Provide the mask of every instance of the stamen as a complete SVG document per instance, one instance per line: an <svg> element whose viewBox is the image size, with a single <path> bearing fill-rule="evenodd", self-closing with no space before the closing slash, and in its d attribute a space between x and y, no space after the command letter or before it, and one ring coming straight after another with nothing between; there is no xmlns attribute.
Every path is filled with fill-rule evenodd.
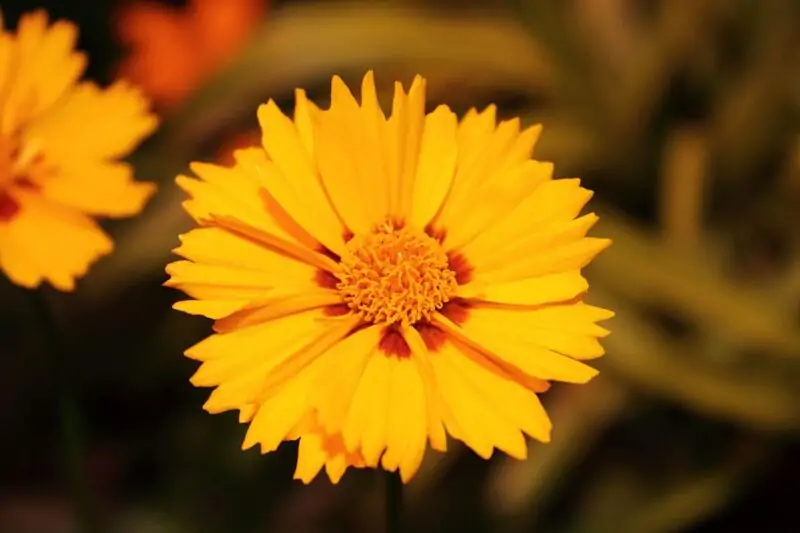
<svg viewBox="0 0 800 533"><path fill-rule="evenodd" d="M376 323L410 325L422 320L427 320L454 295L457 285L455 272L450 269L447 257L438 242L421 231L406 227L399 228L393 222L385 222L370 234L356 235L347 245L348 252L341 259L341 269L333 274L339 279L337 287L348 306L366 321Z"/></svg>

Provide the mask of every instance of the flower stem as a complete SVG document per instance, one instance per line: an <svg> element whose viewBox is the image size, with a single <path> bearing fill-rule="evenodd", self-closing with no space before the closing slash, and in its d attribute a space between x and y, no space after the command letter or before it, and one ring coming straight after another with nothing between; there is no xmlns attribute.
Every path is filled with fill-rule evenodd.
<svg viewBox="0 0 800 533"><path fill-rule="evenodd" d="M66 372L66 357L65 348L56 323L44 295L40 290L26 292L40 329L40 335L45 344L45 349L50 360L56 380L58 399L58 419L64 475L69 485L79 531L86 533L98 533L99 529L92 509L90 493L82 451L82 422L77 400Z"/></svg>
<svg viewBox="0 0 800 533"><path fill-rule="evenodd" d="M386 513L387 533L401 533L403 529L401 525L402 521L403 489L402 481L398 473L385 471L386 483Z"/></svg>

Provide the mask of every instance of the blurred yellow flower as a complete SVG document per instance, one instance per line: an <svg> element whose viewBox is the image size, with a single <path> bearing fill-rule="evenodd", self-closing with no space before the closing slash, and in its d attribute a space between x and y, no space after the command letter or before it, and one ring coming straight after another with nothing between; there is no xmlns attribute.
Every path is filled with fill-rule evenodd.
<svg viewBox="0 0 800 533"><path fill-rule="evenodd" d="M331 109L319 110L298 89L293 121L271 101L258 109L263 147L237 151L232 168L196 163L190 166L199 179L181 176L176 181L192 197L184 205L201 227L184 234L176 253L186 259L168 265L169 284L195 299L176 303L176 309L214 319L215 334L186 351L186 356L203 362L191 383L215 388L204 407L212 413L239 409L241 422L250 422L243 448L259 444L263 454L276 449L283 440L301 439L295 477L309 483L324 466L335 483L349 466L383 467L408 481L418 469L427 445L444 452L447 433L487 459L496 448L520 460L526 456L525 434L544 442L550 439L551 424L536 394L547 390L549 380L584 383L597 373L582 362L604 354L598 340L609 332L596 324L614 314L581 302L588 285L580 272L610 241L585 236L598 217L592 214L577 217L591 195L576 179L552 179L553 165L530 159L541 129L538 125L521 131L519 119L496 123L495 108L469 112L461 121L444 105L425 115L425 80L417 76L407 94L398 82L389 119L381 112L371 71L364 77L360 105L339 77L333 77Z"/></svg>
<svg viewBox="0 0 800 533"><path fill-rule="evenodd" d="M86 63L85 55L74 50L78 28L61 20L49 26L46 12L38 11L22 16L16 34L0 30L0 209L0 268L17 284L32 288L46 280L58 289L68 291L74 288L76 278L83 275L93 261L112 250L113 244L91 216L122 217L137 214L155 190L154 184L134 182L131 167L115 159L130 152L157 124L157 119L147 111L147 103L137 91L122 82L104 90L89 82L78 82Z"/></svg>

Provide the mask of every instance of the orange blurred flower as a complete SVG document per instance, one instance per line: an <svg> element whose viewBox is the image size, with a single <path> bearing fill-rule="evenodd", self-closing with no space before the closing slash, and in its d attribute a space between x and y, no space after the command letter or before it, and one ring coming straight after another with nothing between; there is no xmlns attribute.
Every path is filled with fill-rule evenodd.
<svg viewBox="0 0 800 533"><path fill-rule="evenodd" d="M123 45L129 48L129 53L120 66L121 75L143 87L160 108L170 108L180 103L242 47L253 33L267 5L267 0L190 0L185 8L177 8L148 1L135 2L126 6L118 13L117 28L118 36Z"/></svg>

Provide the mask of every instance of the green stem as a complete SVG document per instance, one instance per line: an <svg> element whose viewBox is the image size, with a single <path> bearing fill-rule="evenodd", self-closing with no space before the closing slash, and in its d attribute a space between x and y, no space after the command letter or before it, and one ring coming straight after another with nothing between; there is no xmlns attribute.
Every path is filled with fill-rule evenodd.
<svg viewBox="0 0 800 533"><path fill-rule="evenodd" d="M58 402L58 418L64 474L68 481L79 531L86 533L99 533L99 529L93 512L90 493L82 451L82 422L77 400L72 388L67 371L65 347L60 335L57 325L44 295L40 290L26 292L39 326L41 337L45 344L45 349L50 359L57 384Z"/></svg>
<svg viewBox="0 0 800 533"><path fill-rule="evenodd" d="M403 529L401 525L402 521L403 489L403 484L399 474L385 471L386 483L386 513L387 533L401 533Z"/></svg>

